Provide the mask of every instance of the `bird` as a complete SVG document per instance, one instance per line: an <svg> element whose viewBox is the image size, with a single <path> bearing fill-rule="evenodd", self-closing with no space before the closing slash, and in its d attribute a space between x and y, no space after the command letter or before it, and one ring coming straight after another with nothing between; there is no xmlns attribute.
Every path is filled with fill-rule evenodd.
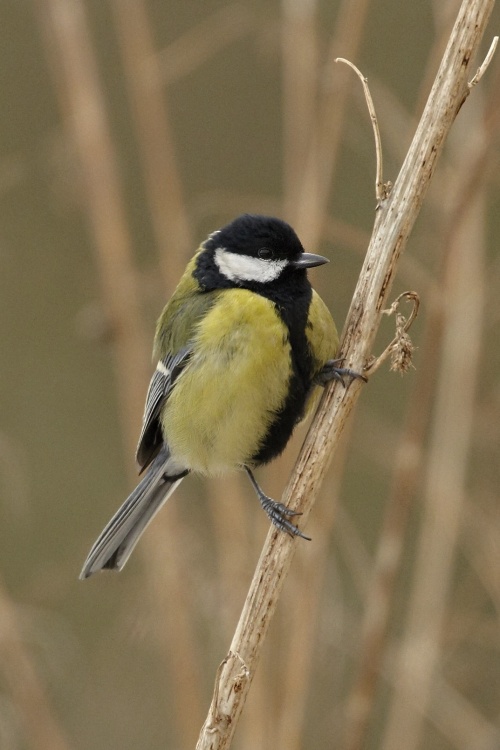
<svg viewBox="0 0 500 750"><path fill-rule="evenodd" d="M296 426L314 407L321 388L334 378L346 385L345 378L366 378L347 368L336 358L340 340L329 309L310 284L306 270L329 262L324 256L306 252L291 225L275 217L244 214L209 235L194 254L157 323L153 351L157 364L148 389L136 457L142 479L100 534L91 549L79 575L82 580L103 569L121 570L148 524L190 471L207 476L218 476L236 469L244 470L273 526L287 534L309 539L294 522L299 513L267 496L258 484L253 472L282 453Z"/></svg>

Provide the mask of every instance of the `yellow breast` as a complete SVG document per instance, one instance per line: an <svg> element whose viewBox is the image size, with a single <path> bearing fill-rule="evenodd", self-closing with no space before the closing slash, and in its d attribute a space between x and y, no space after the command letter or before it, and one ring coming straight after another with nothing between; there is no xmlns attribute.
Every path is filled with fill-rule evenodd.
<svg viewBox="0 0 500 750"><path fill-rule="evenodd" d="M257 451L275 414L284 403L291 371L290 347L286 329L270 301L247 290L231 289L221 293L219 299L198 326L194 341L194 354L179 377L162 413L162 427L172 455L183 465L204 474L218 474L245 464Z"/></svg>

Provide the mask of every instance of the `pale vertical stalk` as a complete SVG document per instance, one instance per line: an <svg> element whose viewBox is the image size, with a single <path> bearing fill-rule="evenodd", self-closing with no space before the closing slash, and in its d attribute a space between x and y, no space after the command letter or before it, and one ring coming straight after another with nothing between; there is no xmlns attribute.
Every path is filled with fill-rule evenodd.
<svg viewBox="0 0 500 750"><path fill-rule="evenodd" d="M443 288L445 272L450 263L455 263L453 252L454 238L468 212L471 196L475 194L485 173L485 164L500 117L500 107L494 99L484 119L482 144L470 138L461 145L459 155L462 160L466 159L467 167L462 165L458 177L453 170L451 182L443 182L442 188L445 195L453 194L452 185L460 185L459 193L454 195L451 210L444 216L446 206L440 206L441 220L447 224L442 233L443 259L433 289L428 284L428 291L432 295L424 305L429 309L422 343L419 348L418 360L426 365L417 367L417 382L398 451L396 455L391 494L388 500L365 610L359 654L359 668L348 699L345 738L345 750L359 750L364 747L370 718L374 703L376 688L385 652L394 590L404 548L406 528L416 486L420 479L423 463L424 440L431 412L436 372L438 373L443 323L441 296L436 292ZM492 90L497 89L493 81Z"/></svg>
<svg viewBox="0 0 500 750"><path fill-rule="evenodd" d="M196 729L203 716L202 690L204 661L200 642L195 631L196 609L192 588L189 584L190 573L186 571L187 557L184 546L188 532L185 528L178 504L180 498L173 499L167 513L163 514L163 519L157 518L148 533L148 542L143 546L147 564L145 585L147 589L148 603L155 626L154 632L166 665L170 690L171 716L178 747L190 747L196 737Z"/></svg>
<svg viewBox="0 0 500 750"><path fill-rule="evenodd" d="M447 738L454 750L496 750L500 743L500 730L494 718L490 720L446 681L436 675L436 683L433 690L434 697L429 706L429 716L443 736Z"/></svg>
<svg viewBox="0 0 500 750"><path fill-rule="evenodd" d="M103 302L107 306L114 334L113 340L120 411L126 436L127 455L134 455L149 373L150 347L147 343L150 339L143 330L138 292L112 140L105 113L104 96L100 86L95 58L93 53L83 4L78 0L39 0L41 19L47 31L46 36L57 82L72 136L80 157L87 193L89 217L94 231L103 291ZM182 565L173 566L171 559L165 560L166 550L162 557L164 538L161 523L155 523L148 532L149 543L142 548L149 561L159 565L170 564L163 574L168 577L169 592L178 592L178 616L171 619L171 641L167 650L173 679L184 685L184 690L171 693L178 699L176 715L178 734L192 741L192 728L197 716L201 716L195 640L191 635L192 616L187 607L186 598L179 589L182 584ZM154 597L158 617L164 618L166 605L171 607L171 600L165 605L165 596ZM170 509L169 520L172 527L179 527L174 508ZM157 580L158 572L150 580Z"/></svg>
<svg viewBox="0 0 500 750"><path fill-rule="evenodd" d="M174 141L168 107L167 93L163 91L162 77L158 57L155 52L152 33L144 0L113 0L112 5L121 48L129 94L142 160L146 191L159 259L167 295L172 292L184 269L185 263L194 250L194 243L176 157Z"/></svg>
<svg viewBox="0 0 500 750"><path fill-rule="evenodd" d="M361 750L365 747L367 730L374 703L377 683L385 649L395 585L404 549L406 531L411 508L423 461L423 443L429 419L434 391L434 380L437 369L441 324L441 307L435 304L430 312L426 325L426 334L419 352L419 360L426 365L418 368L418 378L397 452L394 461L395 465L391 491L388 500L366 601L360 644L357 650L359 661L358 671L347 701L344 750Z"/></svg>
<svg viewBox="0 0 500 750"><path fill-rule="evenodd" d="M320 104L305 168L300 176L299 191L297 199L297 212L293 219L296 230L306 246L312 249L318 245L321 237L338 156L347 104L352 92L350 72L342 66L335 66L334 59L340 55L351 60L356 60L370 0L343 0L339 12L335 30L328 52L327 62L321 74Z"/></svg>
<svg viewBox="0 0 500 750"><path fill-rule="evenodd" d="M207 485L208 500L214 528L213 533L216 543L216 551L218 570L218 580L220 604L221 624L224 636L229 637L232 631L239 607L244 599L247 583L245 574L250 552L250 531L252 527L252 519L259 510L259 504L256 497L247 498L242 486L243 475L234 473L221 478L213 478ZM255 505L249 507L255 500Z"/></svg>
<svg viewBox="0 0 500 750"><path fill-rule="evenodd" d="M369 0L350 0L341 5L324 72L319 66L316 28L317 4L308 0L298 3L293 0L282 0L283 109L284 113L284 184L286 213L307 247L314 250L320 239L341 137L343 120L351 90L340 66L334 66L333 60L338 53L355 55L359 44ZM285 659L285 677L279 685L281 719L275 725L275 746L293 749L300 744L305 717L312 666L316 624L321 597L322 584L328 557L327 550L335 515L344 456L337 456L334 488L330 491L327 508L323 508L322 523L314 529L314 547L302 558L303 572L292 584L292 591L288 598L291 603L288 620L288 637L281 640L280 646L284 653L294 653L294 659ZM300 606L293 606L292 601L300 601ZM326 79L329 88L323 87Z"/></svg>
<svg viewBox="0 0 500 750"><path fill-rule="evenodd" d="M165 290L165 300L172 293L194 248L194 244L178 168L166 94L163 90L162 78L146 6L143 0L113 0L112 6L120 44L127 86L135 124L145 182L146 192ZM188 746L193 740L193 728L202 717L200 668L201 663L199 643L194 630L195 608L191 590L185 586L183 543L184 529L176 498L166 513L159 517L148 531L147 543L143 548L147 561L149 601L156 611L157 620L166 623L165 627L155 629L170 675L172 700L175 707L173 713L178 740L182 746ZM170 538L166 546L167 533Z"/></svg>
<svg viewBox="0 0 500 750"><path fill-rule="evenodd" d="M440 647L465 497L469 451L472 432L484 303L484 194L477 192L471 199L466 217L452 240L454 244L449 250L449 261L442 291L445 316L443 342L424 491L424 514L420 536L407 625L394 676L395 692L383 746L385 750L415 750L420 744L424 721L432 697L434 680L439 673ZM472 107L461 117L460 126L474 132L479 131ZM464 159L461 167L467 169L469 160ZM457 151L463 154L463 139ZM456 182L460 186L460 176L456 175Z"/></svg>
<svg viewBox="0 0 500 750"><path fill-rule="evenodd" d="M277 731L277 740L274 747L300 750L303 746L304 739L303 735L309 691L312 679L317 630L323 587L330 550L331 532L337 514L338 502L349 442L349 434L352 420L344 433L329 474L328 492L324 492L320 508L316 510L318 517L315 523L311 523L308 529L313 540L312 545L302 554L291 592L287 597L289 610L290 636L285 642L287 655L285 662L279 717L276 723Z"/></svg>
<svg viewBox="0 0 500 750"><path fill-rule="evenodd" d="M134 455L148 378L149 349L143 327L137 283L114 149L106 114L105 99L101 86L87 22L85 7L82 0L37 0L41 25L44 30L48 56L53 63L52 68L66 121L68 133L75 146L79 159L85 190L89 219L93 233L102 290L102 299L109 320L115 359L115 369L121 420L127 455Z"/></svg>
<svg viewBox="0 0 500 750"><path fill-rule="evenodd" d="M7 690L10 695L18 713L22 731L31 750L70 750L70 744L54 715L43 683L36 671L33 661L22 639L22 630L15 607L0 579L0 642L1 672L5 678Z"/></svg>
<svg viewBox="0 0 500 750"><path fill-rule="evenodd" d="M318 59L318 42L316 33L317 9L317 0L281 0L281 10L282 85L283 89L282 102L283 121L284 203L285 213L293 223L298 210L298 202L301 182L314 135L316 118L318 78L319 74Z"/></svg>

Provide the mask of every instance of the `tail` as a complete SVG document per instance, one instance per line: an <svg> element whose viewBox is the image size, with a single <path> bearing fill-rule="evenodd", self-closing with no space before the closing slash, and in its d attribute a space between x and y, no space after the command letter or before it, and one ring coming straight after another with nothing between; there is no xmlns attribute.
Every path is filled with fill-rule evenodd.
<svg viewBox="0 0 500 750"><path fill-rule="evenodd" d="M170 457L165 445L152 462L142 480L108 523L92 547L79 576L82 580L103 569L112 569L121 570L127 561L141 535L156 513L174 491L188 471L176 472L174 476L169 476L172 472L172 466L169 467Z"/></svg>

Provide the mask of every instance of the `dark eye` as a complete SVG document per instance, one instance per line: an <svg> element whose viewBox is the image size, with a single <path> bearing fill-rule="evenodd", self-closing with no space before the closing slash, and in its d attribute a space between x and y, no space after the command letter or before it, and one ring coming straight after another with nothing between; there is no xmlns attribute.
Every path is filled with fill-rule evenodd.
<svg viewBox="0 0 500 750"><path fill-rule="evenodd" d="M260 259L267 260L271 259L273 257L273 253L271 249L267 247L263 247L258 250L258 256Z"/></svg>

